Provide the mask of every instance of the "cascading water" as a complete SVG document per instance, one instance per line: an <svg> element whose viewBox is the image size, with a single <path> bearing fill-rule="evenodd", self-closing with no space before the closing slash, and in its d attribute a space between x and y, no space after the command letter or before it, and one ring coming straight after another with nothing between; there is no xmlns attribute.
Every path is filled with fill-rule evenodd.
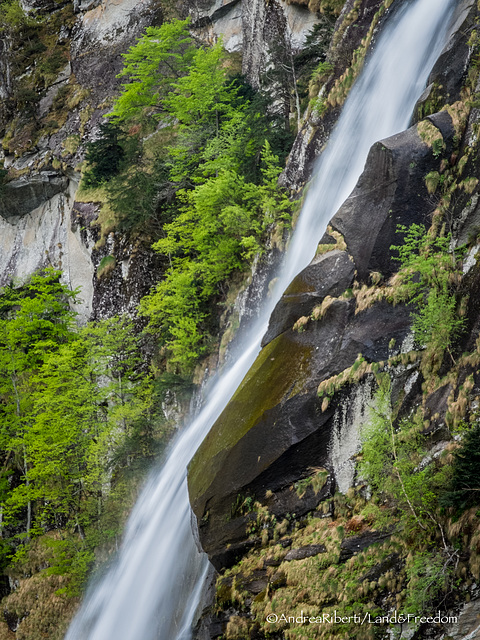
<svg viewBox="0 0 480 640"><path fill-rule="evenodd" d="M348 98L327 149L320 159L278 281L275 291L250 330L250 340L242 346L242 354L211 388L202 411L186 430L178 436L162 468L152 475L135 506L127 526L121 550L113 567L90 591L64 640L188 640L208 569L207 557L197 550L192 533L186 479L187 464L242 380L259 352L261 339L266 330L271 311L292 278L309 263L330 219L352 190L362 170L370 147L374 142L403 130L408 125L414 105L426 82L429 73L444 44L448 22L456 0L417 0L404 4L383 31L375 50Z"/></svg>

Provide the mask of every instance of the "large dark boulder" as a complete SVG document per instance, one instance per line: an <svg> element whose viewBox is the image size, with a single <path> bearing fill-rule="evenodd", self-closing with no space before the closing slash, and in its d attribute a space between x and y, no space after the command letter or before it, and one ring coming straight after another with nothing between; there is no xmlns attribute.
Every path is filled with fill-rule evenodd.
<svg viewBox="0 0 480 640"><path fill-rule="evenodd" d="M198 450L189 467L189 489L191 502L197 519L201 543L217 569L234 562L253 543L248 538L247 527L256 517L254 512L239 512L234 508L246 497L266 503L267 490L275 494L268 506L279 519L292 510L298 515L314 508L325 496L323 489L318 495L311 493L306 501L300 500L291 489L291 484L308 474L308 469L322 467L332 470L329 450L336 404L322 410L322 401L317 394L317 387L321 381L342 371L354 363L359 352L374 362L388 358L388 344L392 337L402 341L410 326L409 313L402 307L394 308L383 302L356 315L354 300L338 300L330 306L321 321L310 323L302 334L289 330L278 336L265 347L228 405ZM335 484L327 483L329 491Z"/></svg>
<svg viewBox="0 0 480 640"><path fill-rule="evenodd" d="M262 346L267 344L285 330L291 328L299 317L310 314L314 306L319 303L327 296L338 297L352 284L355 268L353 263L346 252L334 250L324 255L315 257L312 261L291 283L276 306L270 318L268 330L262 341Z"/></svg>
<svg viewBox="0 0 480 640"><path fill-rule="evenodd" d="M360 280L365 280L370 272L379 272L387 278L399 268L390 251L391 244L401 244L402 238L397 232L398 224L409 226L414 223L427 225L429 215L435 207L425 185L425 176L432 171L439 171L442 156L453 149L455 132L449 113L443 112L430 117L427 121L398 134L374 144L369 153L364 171L352 193L332 219L331 226L342 234L355 263ZM440 144L434 146L428 135L436 135ZM419 126L424 135L425 141L419 132Z"/></svg>

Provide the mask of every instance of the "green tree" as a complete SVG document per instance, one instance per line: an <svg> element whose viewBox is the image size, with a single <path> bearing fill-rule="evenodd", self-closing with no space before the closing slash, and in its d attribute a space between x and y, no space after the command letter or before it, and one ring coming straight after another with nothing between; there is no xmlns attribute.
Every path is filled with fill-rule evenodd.
<svg viewBox="0 0 480 640"><path fill-rule="evenodd" d="M452 586L454 567L458 562L458 553L449 543L444 529L441 511L441 496L450 480L451 474L449 466L429 457L423 431L423 418L420 410L412 417L398 420L392 407L390 378L387 373L379 376L379 387L370 404L366 422L361 431L362 451L358 468L361 478L368 482L374 502L389 506L381 525L391 525L396 519L398 534L403 540L408 552L406 567L408 582L406 610L411 613L419 614L434 604L438 604ZM438 540L442 542L442 548L438 549ZM434 548L433 552L425 549Z"/></svg>
<svg viewBox="0 0 480 640"><path fill-rule="evenodd" d="M0 447L6 453L2 473L4 478L12 469L22 474L16 492L23 497L17 505L6 512L15 513L21 506L26 509L25 534L29 537L32 524L32 488L30 454L30 444L26 437L35 420L34 400L35 384L33 377L51 353L57 354L62 344L66 343L72 334L75 313L70 306L70 301L75 302L77 292L73 292L59 282L60 272L48 268L44 273L34 275L21 287L7 286L0 297L0 391L2 398L0 409ZM10 506L9 495L4 505Z"/></svg>
<svg viewBox="0 0 480 640"><path fill-rule="evenodd" d="M421 433L423 426L420 412L411 418L397 421L391 402L391 387L389 375L385 374L380 377L378 389L373 398L369 408L368 418L361 430L362 453L359 468L360 474L369 484L374 494L383 497L401 510L405 524L423 531L434 531L440 527L436 512L438 508L438 497L448 477L448 469L438 466L433 460L426 464L421 462L427 457L424 437Z"/></svg>
<svg viewBox="0 0 480 640"><path fill-rule="evenodd" d="M94 142L87 143L85 158L89 166L83 176L84 186L95 186L110 179L119 172L121 162L125 155L123 147L119 142L119 137L121 133L120 127L114 122L106 122L100 124L100 137Z"/></svg>
<svg viewBox="0 0 480 640"><path fill-rule="evenodd" d="M267 143L264 149L263 183L259 185L249 183L235 171L223 169L193 190L182 192L183 209L173 222L165 226L166 237L154 243L155 250L170 257L171 265L166 276L153 292L142 300L141 313L149 317L149 329L158 333L162 341L171 350L171 362L187 370L207 348L208 341L207 322L212 314L212 301L221 294L221 288L233 271L244 268L248 260L261 250L261 240L268 226L276 222L282 223L289 219L291 207L287 197L278 190L276 184L280 168Z"/></svg>
<svg viewBox="0 0 480 640"><path fill-rule="evenodd" d="M194 55L195 49L192 39L188 31L189 20L181 21L177 20L165 23L160 27L148 27L145 34L123 57L125 61L125 65L118 77L127 77L128 81L123 86L123 92L116 101L111 115L121 120L127 120L144 115L156 115L163 112L163 101L175 81L185 74Z"/></svg>
<svg viewBox="0 0 480 640"><path fill-rule="evenodd" d="M447 490L441 499L442 504L447 507L454 507L455 510L461 511L480 503L480 425L478 424L465 433L461 445L454 453L453 472L453 476Z"/></svg>

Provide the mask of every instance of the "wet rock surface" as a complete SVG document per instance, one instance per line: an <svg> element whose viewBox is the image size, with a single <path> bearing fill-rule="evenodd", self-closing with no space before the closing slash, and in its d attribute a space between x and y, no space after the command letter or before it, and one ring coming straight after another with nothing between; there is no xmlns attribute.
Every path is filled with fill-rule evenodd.
<svg viewBox="0 0 480 640"><path fill-rule="evenodd" d="M394 307L382 301L359 312L354 299L338 298L352 283L355 266L357 278L365 281L374 270L386 278L397 269L389 249L397 240L397 225L425 224L432 208L424 181L425 175L441 163L429 140L424 140L416 126L407 131L377 143L371 149L365 169L352 194L330 223L345 239L346 251L335 250L316 258L292 283L275 310L259 357L192 460L189 470L189 488L192 505L198 521L201 542L217 569L225 565L225 547L232 543L237 557L248 540L247 529L255 514L238 512L234 507L240 496L258 500L279 518L292 511L299 515L313 509L339 482L345 491L354 469L349 459L358 449L358 438L338 446L349 454L340 460L332 443L351 439L349 435L340 433L335 411L342 401L342 392L325 406L317 391L319 383L352 366L360 352L368 363L388 360L390 342L402 343L408 333L411 322L408 309L401 306ZM331 471L331 482L321 495L307 492L303 504L296 504L292 486L308 469L320 465ZM448 112L431 116L428 125L441 139L447 154L453 143L454 129ZM299 316L311 313L312 307L329 295L334 298L319 321L307 320L296 332L291 327ZM345 557L353 550L348 547L342 551ZM352 413L348 422L358 426ZM266 500L268 491L276 496ZM362 544L370 544L368 534ZM351 405L353 412L356 400Z"/></svg>
<svg viewBox="0 0 480 640"><path fill-rule="evenodd" d="M286 331L269 343L262 351L253 367L195 455L189 469L189 488L192 505L197 518L202 545L217 568L223 566L226 545L237 545L236 550L240 555L247 540L246 528L254 516L250 513L236 513L234 507L239 495L253 497L265 503L266 491L274 492L276 497L268 506L279 518L293 508L294 493L289 486L305 475L305 470L320 465L328 469L331 465L328 451L333 425L334 406L322 410L322 402L316 394L320 382L352 365L360 352L374 362L388 357L388 342L393 334L401 341L408 331L410 321L408 312L400 307L395 309L384 303L356 315L353 301L338 301L331 305L322 321L313 323L302 333ZM297 497L297 515L315 507L326 496L324 491L302 503Z"/></svg>
<svg viewBox="0 0 480 640"><path fill-rule="evenodd" d="M464 80L464 72L467 67L472 51L468 43L469 37L474 24L476 12L476 5L475 0L462 0L456 5L450 30L451 34L445 47L433 68L428 80L426 90L420 99L415 111L419 119L425 111L431 112L432 106L452 103L459 99Z"/></svg>

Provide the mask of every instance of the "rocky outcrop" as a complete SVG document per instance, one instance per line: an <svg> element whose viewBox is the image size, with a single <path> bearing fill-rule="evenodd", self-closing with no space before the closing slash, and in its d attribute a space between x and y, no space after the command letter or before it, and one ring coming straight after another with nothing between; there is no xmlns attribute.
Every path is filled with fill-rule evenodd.
<svg viewBox="0 0 480 640"><path fill-rule="evenodd" d="M37 199L31 199L26 213L22 208L23 201L19 199L16 214L6 218L0 218L0 231L2 239L0 246L0 262L2 266L0 277L0 286L4 286L13 280L21 281L30 274L46 266L62 269L65 282L73 289L81 289L81 302L78 313L86 320L92 312L94 267L90 255L94 242L92 235L86 227L83 231L70 227L70 213L77 184L73 180L66 189L47 199L36 194ZM35 187L23 185L29 195ZM9 201L2 199L3 205L8 207ZM45 196L45 191L39 191L41 196ZM22 216L18 215L18 209L22 210Z"/></svg>
<svg viewBox="0 0 480 640"><path fill-rule="evenodd" d="M119 81L116 76L124 64L121 56L148 25L161 24L163 17L159 4L154 2L79 2L75 4L76 20L63 25L58 34L59 43L70 45L70 60L46 89L38 104L37 118L39 126L55 117L55 130L35 132L26 125L24 131L12 129L12 143L4 143L4 167L13 175L20 175L0 186L0 224L2 231L0 285L13 279L22 279L32 272L48 265L62 269L65 281L75 289L81 289L81 317L97 319L121 312L132 313L141 298L155 281L159 267L158 259L148 247L148 242L132 242L112 232L106 241L96 246L101 234L95 226L99 208L93 204L73 203L79 179L78 164L83 158L84 142L95 137L102 117L109 109L111 96L117 92ZM25 6L26 10L46 14L61 10L64 5L38 0ZM0 91L5 98L9 88L9 58L1 56L0 65ZM110 255L115 256L116 268L101 277L96 276L101 260ZM2 41L3 48L9 43Z"/></svg>
<svg viewBox="0 0 480 640"><path fill-rule="evenodd" d="M282 47L286 57L301 50L307 36L319 21L319 16L304 7L293 5L282 0L274 0L267 2L256 0L204 0L193 5L185 5L182 10L191 16L195 27L206 38L222 38L225 47L229 52L242 51L242 72L254 87L259 87L262 83L261 78L265 71L274 64L273 49Z"/></svg>
<svg viewBox="0 0 480 640"><path fill-rule="evenodd" d="M291 283L276 306L269 320L269 327L262 341L263 347L283 332L291 328L299 317L309 315L315 305L321 303L327 296L336 297L342 294L353 282L355 268L353 262L346 253L338 250L333 250L324 255L317 256Z"/></svg>
<svg viewBox="0 0 480 640"><path fill-rule="evenodd" d="M202 545L218 568L224 560L223 549L227 543L235 544L238 556L246 539L249 514L231 515L237 495L250 496L266 505L279 517L291 510L298 514L311 508L313 504L286 504L284 492L313 468L319 465L329 469L335 485L346 491L353 478L353 466L348 462L359 449L358 430L371 389L367 387L356 401L354 393L349 396L348 409L343 408L344 390L326 404L316 395L319 384L352 366L360 352L369 364L389 359L389 341L401 344L409 332L410 322L408 309L381 302L363 308L356 305L355 296L347 293L355 276L358 282L368 282L372 273L387 280L396 270L390 246L401 241L397 233L397 225L426 224L434 206L427 191L425 176L440 165L440 153L452 154L455 133L450 115L444 111L402 133L375 144L371 149L364 171L351 195L331 221L331 226L346 243L346 251L335 249L317 257L294 280L274 310L267 333L263 340L264 347L253 367L193 459L189 473L190 497L198 521ZM275 500L265 501L266 492L275 492Z"/></svg>
<svg viewBox="0 0 480 640"><path fill-rule="evenodd" d="M438 110L442 105L451 104L459 99L465 80L464 76L473 52L469 39L475 23L476 13L476 4L474 0L462 0L456 6L451 28L451 34L445 47L433 68L428 80L426 89L420 98L415 110L416 118L420 119Z"/></svg>
<svg viewBox="0 0 480 640"><path fill-rule="evenodd" d="M327 62L331 65L332 71L319 90L319 96L327 97L335 83L352 63L354 51L360 49L371 27L373 17L385 3L381 0L348 0L345 4L335 26L334 32L326 58ZM309 108L304 116L301 128L297 135L290 153L285 170L281 177L282 184L296 191L300 190L308 180L312 172L315 160L323 149L338 118L340 110L336 104L320 115ZM381 20L377 28L381 28ZM368 55L365 49L364 56Z"/></svg>
<svg viewBox="0 0 480 640"><path fill-rule="evenodd" d="M2 189L0 204L0 216L7 220L11 218L23 216L31 212L51 199L56 195L66 191L68 180L66 177L50 171L42 171L37 174L30 177L22 177L11 181L4 185Z"/></svg>
<svg viewBox="0 0 480 640"><path fill-rule="evenodd" d="M388 344L392 337L401 342L409 331L410 321L407 310L382 304L356 315L354 301L340 300L331 304L321 322L314 322L301 333L288 330L268 344L197 452L189 468L189 488L192 505L197 518L202 545L218 569L225 561L224 550L227 545L236 545L237 557L245 551L242 543L248 545L246 531L250 519L249 514L232 514L232 509L239 495L250 496L264 504L267 491L275 493L276 498L266 502L277 518L292 510L298 515L314 507L299 500L286 504L282 491L292 495L291 485L319 465L331 470L332 462L328 452L335 421L335 406L322 407L322 401L316 393L320 382L352 365L361 351L369 361L379 361L388 358ZM227 561L232 562L236 559L231 552ZM317 494L317 505L325 494Z"/></svg>
<svg viewBox="0 0 480 640"><path fill-rule="evenodd" d="M398 225L424 224L427 220L427 214L433 210L425 180L426 174L440 168L440 156L444 147L446 154L452 153L455 131L451 118L446 111L433 116L421 125L419 129L415 126L404 132L375 144L370 151L366 164L366 168L351 195L331 220L332 228L341 233L353 258L359 278L364 281L369 273L377 272L387 279L397 269L389 247L402 241L397 234ZM438 149L431 143L438 139Z"/></svg>

